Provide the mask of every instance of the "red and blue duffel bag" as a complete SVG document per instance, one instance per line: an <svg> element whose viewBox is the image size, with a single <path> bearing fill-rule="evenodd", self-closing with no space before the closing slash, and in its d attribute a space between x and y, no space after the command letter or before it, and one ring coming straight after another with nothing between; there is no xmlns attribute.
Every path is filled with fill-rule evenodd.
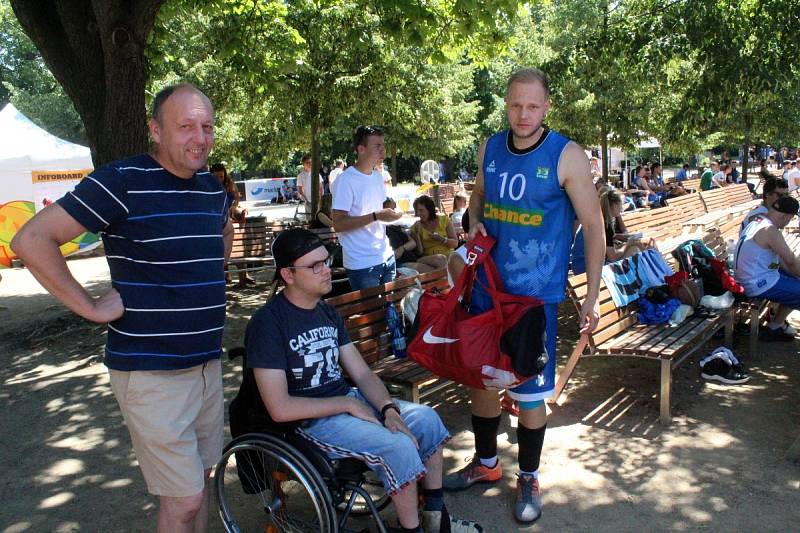
<svg viewBox="0 0 800 533"><path fill-rule="evenodd" d="M419 308L409 335L411 341L408 348L409 357L438 376L478 389L501 389L514 387L536 376L544 369L549 357L545 347L545 314L542 302L535 297L514 295L503 292L503 285L490 253L495 240L479 234L467 247L467 264L452 290L445 294L435 290L426 290L420 298ZM484 265L487 285L478 280L493 301L493 308L480 314L472 314L468 311L470 298L479 265Z"/></svg>

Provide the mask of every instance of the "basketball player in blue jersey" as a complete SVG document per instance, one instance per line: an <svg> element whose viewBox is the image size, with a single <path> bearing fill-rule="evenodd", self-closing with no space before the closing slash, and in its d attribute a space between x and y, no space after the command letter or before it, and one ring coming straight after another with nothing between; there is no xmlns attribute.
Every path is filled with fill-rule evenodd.
<svg viewBox="0 0 800 533"><path fill-rule="evenodd" d="M494 135L481 145L478 152L478 171L469 206L469 219L475 222L469 233L470 240L479 232L497 239L492 254L507 293L535 296L544 302L546 319L546 346L550 361L540 375L508 391L508 395L519 402L520 413L517 431L519 467L514 515L519 522L533 522L541 516L541 505L538 472L546 425L545 399L553 396L555 385L556 343L558 303L564 299L573 223L576 216L584 228L588 290L579 318L581 334L588 334L597 324L599 283L604 254L603 222L597 195L592 182L588 158L580 146L542 124L550 105L547 75L537 69L523 69L513 74L508 81L505 103L510 129ZM497 391L471 389L471 410L476 452L471 462L461 470L445 477L445 490L463 490L477 483L493 483L502 479L502 471L497 456L496 438L500 420L500 399ZM477 283L472 300L472 312L485 312L492 303Z"/></svg>

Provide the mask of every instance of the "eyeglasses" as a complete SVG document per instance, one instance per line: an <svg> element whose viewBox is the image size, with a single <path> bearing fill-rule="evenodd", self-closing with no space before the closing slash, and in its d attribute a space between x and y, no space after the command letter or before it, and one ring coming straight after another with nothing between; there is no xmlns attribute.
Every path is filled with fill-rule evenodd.
<svg viewBox="0 0 800 533"><path fill-rule="evenodd" d="M330 255L323 260L316 262L311 265L303 266L290 266L285 268L294 269L311 269L314 274L318 274L322 272L323 267L327 267L330 268L332 264L333 259Z"/></svg>

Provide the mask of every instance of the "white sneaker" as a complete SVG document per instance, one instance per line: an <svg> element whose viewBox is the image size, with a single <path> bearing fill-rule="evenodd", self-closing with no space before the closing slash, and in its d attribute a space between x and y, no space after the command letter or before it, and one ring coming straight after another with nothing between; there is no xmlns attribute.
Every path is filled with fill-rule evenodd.
<svg viewBox="0 0 800 533"><path fill-rule="evenodd" d="M796 329L794 328L786 321L781 328L786 334L795 336L797 333Z"/></svg>

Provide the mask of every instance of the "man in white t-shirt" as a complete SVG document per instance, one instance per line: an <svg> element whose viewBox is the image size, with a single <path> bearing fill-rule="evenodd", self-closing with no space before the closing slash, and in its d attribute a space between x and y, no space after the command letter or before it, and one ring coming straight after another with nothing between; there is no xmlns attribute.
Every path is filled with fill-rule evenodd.
<svg viewBox="0 0 800 533"><path fill-rule="evenodd" d="M788 183L789 191L793 191L796 189L800 188L800 170L797 166L797 161L791 161L791 166L786 175L786 179Z"/></svg>
<svg viewBox="0 0 800 533"><path fill-rule="evenodd" d="M384 132L380 128L372 126L359 126L353 134L353 145L357 155L357 162L345 170L336 179L332 190L333 198L332 207L333 223L343 250L343 261L352 289L358 290L391 282L395 276L395 258L383 225L399 219L402 214L390 208L382 208L386 195L382 174L374 168L385 156Z"/></svg>
<svg viewBox="0 0 800 533"><path fill-rule="evenodd" d="M740 236L749 223L758 216L768 213L768 206L771 205L781 197L786 196L789 191L787 181L783 178L771 176L764 181L762 196L763 201L746 214L741 225Z"/></svg>
<svg viewBox="0 0 800 533"><path fill-rule="evenodd" d="M329 182L329 187L330 191L333 191L333 186L337 177L344 171L345 165L344 161L340 159L335 159L334 167L331 171L328 178Z"/></svg>
<svg viewBox="0 0 800 533"><path fill-rule="evenodd" d="M392 181L392 177L390 173L385 168L383 160L376 165L375 169L381 174L385 189L388 191L391 186L393 185Z"/></svg>
<svg viewBox="0 0 800 533"><path fill-rule="evenodd" d="M727 176L729 165L724 165L721 169L718 163L712 161L711 166L712 170L714 173L712 177L712 188L719 188L723 187L727 185Z"/></svg>
<svg viewBox="0 0 800 533"><path fill-rule="evenodd" d="M309 206L311 202L311 172L312 162L311 155L306 154L301 160L303 168L299 173L296 179L297 189L298 196ZM317 186L320 187L320 196L321 194L321 180L318 176L318 182Z"/></svg>

